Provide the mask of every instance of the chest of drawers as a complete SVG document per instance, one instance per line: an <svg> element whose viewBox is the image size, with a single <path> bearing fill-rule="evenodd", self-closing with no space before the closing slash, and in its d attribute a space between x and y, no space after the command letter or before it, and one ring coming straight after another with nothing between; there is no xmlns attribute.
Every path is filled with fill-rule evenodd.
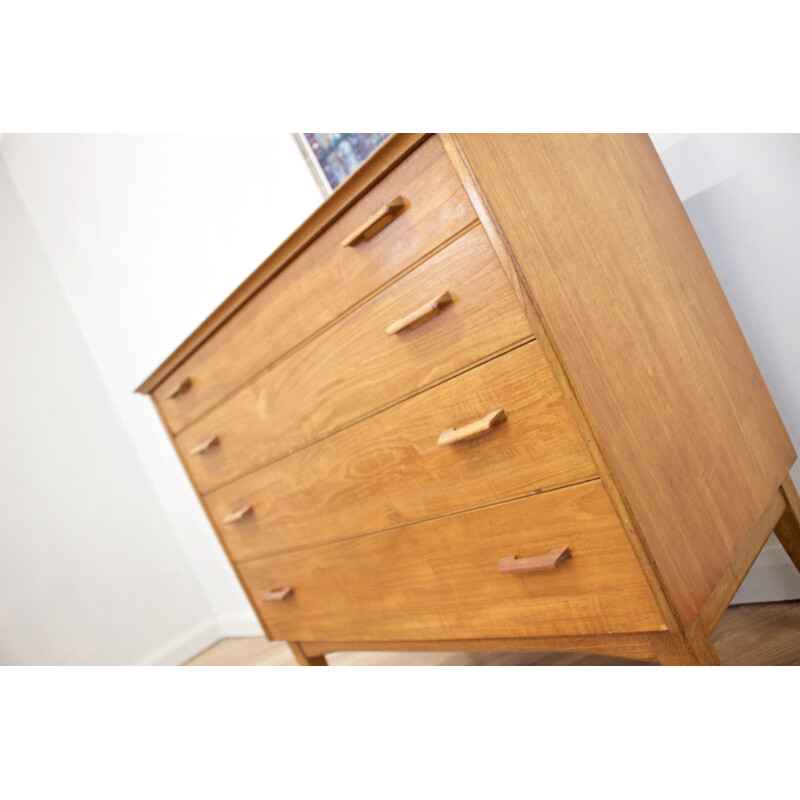
<svg viewBox="0 0 800 800"><path fill-rule="evenodd" d="M718 664L710 635L772 529L800 565L800 506L788 474L796 454L703 250L646 135L394 135L213 313L138 389L151 395L218 536L268 636L288 641L301 664L322 664L326 653L341 650L542 650L604 653L670 664Z"/></svg>

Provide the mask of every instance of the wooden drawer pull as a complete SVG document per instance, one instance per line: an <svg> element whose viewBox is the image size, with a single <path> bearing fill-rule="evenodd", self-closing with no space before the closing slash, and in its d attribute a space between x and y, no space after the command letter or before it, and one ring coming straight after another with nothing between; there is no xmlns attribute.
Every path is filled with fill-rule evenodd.
<svg viewBox="0 0 800 800"><path fill-rule="evenodd" d="M166 398L169 399L173 399L189 391L192 385L191 377L186 377L184 380L177 384L167 393Z"/></svg>
<svg viewBox="0 0 800 800"><path fill-rule="evenodd" d="M444 430L440 435L437 442L438 445L448 445L472 439L487 433L490 429L506 419L506 414L504 409L498 409L489 413L482 418L459 428L452 428Z"/></svg>
<svg viewBox="0 0 800 800"><path fill-rule="evenodd" d="M275 589L265 592L262 596L262 601L267 602L283 601L293 593L292 586L279 589Z"/></svg>
<svg viewBox="0 0 800 800"><path fill-rule="evenodd" d="M219 445L219 437L215 435L194 447L190 452L190 455L198 455L203 454L212 448Z"/></svg>
<svg viewBox="0 0 800 800"><path fill-rule="evenodd" d="M499 573L526 573L552 570L571 557L571 553L568 547L553 549L544 555L526 558L518 558L514 556L505 556L499 560Z"/></svg>
<svg viewBox="0 0 800 800"><path fill-rule="evenodd" d="M452 302L452 298L448 290L437 297L388 326L386 330L386 335L391 335L396 334L405 329L413 329L422 324L433 317L438 315L441 309Z"/></svg>
<svg viewBox="0 0 800 800"><path fill-rule="evenodd" d="M369 240L391 223L406 207L406 202L402 196L397 196L346 238L341 245L345 247L354 247L363 241Z"/></svg>
<svg viewBox="0 0 800 800"><path fill-rule="evenodd" d="M244 517L252 512L252 506L246 505L241 508L229 514L223 519L223 523L234 523L240 521Z"/></svg>

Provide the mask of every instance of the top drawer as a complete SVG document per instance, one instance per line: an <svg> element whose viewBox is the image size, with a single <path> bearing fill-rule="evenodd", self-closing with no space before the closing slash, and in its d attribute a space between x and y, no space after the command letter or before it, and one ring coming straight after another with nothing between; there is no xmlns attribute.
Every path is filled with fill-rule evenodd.
<svg viewBox="0 0 800 800"><path fill-rule="evenodd" d="M337 317L477 218L438 138L428 139L362 198L251 299L152 393L170 432L177 433L271 363ZM352 238L365 223L400 196L405 206L397 212L392 210L367 233L370 238Z"/></svg>

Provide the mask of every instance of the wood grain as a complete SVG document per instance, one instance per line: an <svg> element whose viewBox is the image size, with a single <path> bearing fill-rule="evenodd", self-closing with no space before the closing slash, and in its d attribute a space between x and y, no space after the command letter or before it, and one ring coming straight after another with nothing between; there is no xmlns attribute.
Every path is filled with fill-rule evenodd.
<svg viewBox="0 0 800 800"><path fill-rule="evenodd" d="M407 207L406 202L402 196L398 196L391 200L381 209L376 212L357 229L344 239L341 246L348 247L354 247L362 242L372 238L394 220Z"/></svg>
<svg viewBox="0 0 800 800"><path fill-rule="evenodd" d="M240 565L243 579L254 597L275 585L291 585L294 593L283 602L262 604L259 611L276 637L296 641L453 639L458 638L552 636L663 630L665 626L600 482L594 482L394 530ZM555 570L533 574L499 574L498 559L507 554L546 551L568 541L572 557Z"/></svg>
<svg viewBox="0 0 800 800"><path fill-rule="evenodd" d="M336 434L204 497L215 521L246 504L253 506L253 513L234 525L218 527L236 561L391 527L545 489L549 489L597 477L595 469L536 342L531 342ZM499 407L506 409L507 421L479 439L446 447L436 445L441 429L458 426Z"/></svg>
<svg viewBox="0 0 800 800"><path fill-rule="evenodd" d="M634 524L630 510L604 454L579 398L576 394L542 319L529 287L515 258L458 143L453 134L439 134L449 158L461 180L500 263L526 315L530 326L540 345L564 398L566 405L586 443L601 480L639 562L664 619L672 629L678 629L679 625L670 600L665 591L656 565Z"/></svg>
<svg viewBox="0 0 800 800"><path fill-rule="evenodd" d="M557 547L552 549L547 553L542 555L521 557L515 556L502 556L497 570L504 574L528 573L553 570L572 557L570 547Z"/></svg>
<svg viewBox="0 0 800 800"><path fill-rule="evenodd" d="M523 638L497 638L375 642L371 641L303 642L304 652L315 654L325 654L329 662L336 665L381 664L405 665L411 663L424 663L430 665L459 663L434 654L438 651L468 651L472 657L466 663L500 665L505 659L499 654L516 653L529 653L525 661L515 660L511 663L568 665L574 660L555 655L568 653L593 654L614 658L631 659L644 662L658 662L653 643L653 633ZM433 651L424 661L417 662L410 654ZM281 644L268 645L280 653ZM533 653L549 653L550 655L536 657ZM587 662L592 663L592 657L583 655ZM484 655L479 660L473 657L479 653ZM385 650L395 652L381 653Z"/></svg>
<svg viewBox="0 0 800 800"><path fill-rule="evenodd" d="M572 637L527 640L523 639L432 642L383 642L379 652L369 642L304 643L304 651L310 653L328 653L327 660L333 666L645 666L656 660L650 633L610 636ZM735 606L727 610L712 638L723 665L800 666L800 601ZM296 663L289 648L284 642L269 642L261 636L223 639L188 662L188 666L292 666Z"/></svg>
<svg viewBox="0 0 800 800"><path fill-rule="evenodd" d="M325 647L467 647L487 650L505 642L629 654L673 664L719 663L709 633L773 525L796 565L800 560L797 492L785 476L795 455L699 243L646 136L444 136L430 139L392 171L423 139L410 139L390 160L385 149L348 190L329 203L256 272L150 379L148 391L160 383L162 415L190 410L174 430L188 434L180 457L204 470L226 453L234 470L194 484L207 494L202 499L239 576L266 629L276 620L302 663L324 663ZM459 244L481 238L476 213L539 341L482 363L520 339L492 351L493 317L484 327L491 346L476 357L414 384L414 369L437 369L439 350L409 364L365 350L378 302ZM607 523L588 523L579 543L545 538L557 514L521 514L516 534L542 534L519 552L503 524L509 507L562 499L593 487L601 491ZM409 342L464 309L462 294L432 285L381 323L379 338ZM387 190L411 160L436 151L441 165L442 143L453 167L443 170L458 190L444 198L464 210L459 227L425 189L428 173ZM224 388L215 400L191 372L173 369L205 340L193 359L222 341L233 362L210 379ZM577 557L546 573L498 576L497 557L519 560L568 547ZM493 409L508 412L501 425L477 439L434 449L441 428L460 430ZM497 580L551 580L558 575L585 580L576 589L554 588L519 599L500 590ZM223 337L273 290L280 302L257 322L267 345L252 330L239 341ZM254 421L251 402L241 416L228 413L263 378L264 396L279 409ZM404 255L428 221L420 202L433 203L440 218L430 242L409 260ZM492 582L480 580L486 549L501 542L504 552L492 551ZM417 179L422 198L386 210ZM392 269L369 285L385 251L398 257ZM614 595L615 579L633 575L630 594ZM391 231L405 231L413 214L420 218L403 241L390 242ZM251 357L260 359L243 380L236 370ZM218 445L188 459L190 450L215 438ZM257 452L279 430L275 452ZM231 428L202 429L216 415ZM495 524L458 526L479 515ZM346 259L369 253L370 267ZM563 519L580 520L582 512L567 509ZM430 297L453 300L432 310ZM363 311L362 324L340 334ZM449 341L444 352L467 356ZM330 280L331 262L343 281ZM358 227L364 236L343 240ZM275 564L285 573L273 581ZM380 641L363 641L377 630Z"/></svg>
<svg viewBox="0 0 800 800"><path fill-rule="evenodd" d="M713 642L722 664L747 666L784 665L800 666L800 601L735 606L727 609L712 637Z"/></svg>
<svg viewBox="0 0 800 800"><path fill-rule="evenodd" d="M785 511L786 504L782 495L779 491L774 496L764 513L731 559L722 576L704 604L699 615L699 619L704 629L710 633L716 626L730 603L766 541Z"/></svg>
<svg viewBox="0 0 800 800"><path fill-rule="evenodd" d="M782 485L780 494L784 501L785 508L775 527L776 535L797 569L800 571L800 498L791 478L787 477Z"/></svg>
<svg viewBox="0 0 800 800"><path fill-rule="evenodd" d="M345 180L258 268L227 298L209 316L135 391L149 395L190 355L282 269L314 241L350 207L381 180L403 159L428 138L431 134L409 133L395 133L368 159Z"/></svg>
<svg viewBox="0 0 800 800"><path fill-rule="evenodd" d="M653 637L653 643L659 663L665 666L720 666L720 660L709 633L705 631L699 618L687 630L677 633L660 634Z"/></svg>
<svg viewBox="0 0 800 800"><path fill-rule="evenodd" d="M292 642L287 642L288 645L299 666L327 666L327 662L324 655L316 655L310 656L306 654L303 647L300 643Z"/></svg>
<svg viewBox="0 0 800 800"><path fill-rule="evenodd" d="M572 385L682 625L692 623L736 551L753 528L787 474L796 456L758 369L683 208L649 139L644 135L473 135L456 136L537 306L555 350Z"/></svg>
<svg viewBox="0 0 800 800"><path fill-rule="evenodd" d="M301 343L476 219L475 214L439 142L434 137L423 144L293 260L290 269L279 272L244 305L152 393L175 434L296 345ZM354 248L343 248L340 243L345 233L400 192L406 199L409 207L383 232ZM174 385L190 377L192 389L172 399L164 398Z"/></svg>
<svg viewBox="0 0 800 800"><path fill-rule="evenodd" d="M421 306L388 326L385 331L387 335L395 335L405 330L412 330L435 316L437 316L444 307L452 303L452 297L450 291L445 291L434 298L426 302Z"/></svg>
<svg viewBox="0 0 800 800"><path fill-rule="evenodd" d="M282 602L292 595L293 591L292 587L286 586L281 588L270 589L262 593L260 598L261 602Z"/></svg>
<svg viewBox="0 0 800 800"><path fill-rule="evenodd" d="M481 229L476 227L260 377L178 435L175 440L178 450L188 452L199 442L218 435L222 446L188 463L200 492L209 492L347 424L530 336L528 325ZM446 287L451 292L451 302L439 316L417 329L387 337L386 324Z"/></svg>
<svg viewBox="0 0 800 800"><path fill-rule="evenodd" d="M187 392L191 389L192 383L191 378L187 377L166 391L165 399L173 399Z"/></svg>
<svg viewBox="0 0 800 800"><path fill-rule="evenodd" d="M506 411L502 408L493 410L479 419L457 428L449 428L441 432L437 440L438 446L449 446L462 442L469 441L484 435L507 419Z"/></svg>

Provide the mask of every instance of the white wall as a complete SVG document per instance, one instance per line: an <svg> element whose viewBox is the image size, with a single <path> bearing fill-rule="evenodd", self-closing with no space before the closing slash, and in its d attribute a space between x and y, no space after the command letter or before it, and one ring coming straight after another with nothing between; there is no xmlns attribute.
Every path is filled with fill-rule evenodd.
<svg viewBox="0 0 800 800"><path fill-rule="evenodd" d="M800 451L800 216L800 134L650 134L653 141L707 253L773 397L796 450ZM773 535L736 596L735 603L800 597L800 576ZM796 464L791 473L794 483L800 487L800 468Z"/></svg>
<svg viewBox="0 0 800 800"><path fill-rule="evenodd" d="M208 593L214 613L226 635L258 634L261 629L183 472L149 399L132 391L322 200L321 192L291 134L233 135L4 135L2 151L117 408L150 475L198 577Z"/></svg>
<svg viewBox="0 0 800 800"><path fill-rule="evenodd" d="M217 637L209 601L189 562L118 413L9 176L5 163L0 157L0 373L4 382L0 396L0 641L0 664L120 664L182 660Z"/></svg>

